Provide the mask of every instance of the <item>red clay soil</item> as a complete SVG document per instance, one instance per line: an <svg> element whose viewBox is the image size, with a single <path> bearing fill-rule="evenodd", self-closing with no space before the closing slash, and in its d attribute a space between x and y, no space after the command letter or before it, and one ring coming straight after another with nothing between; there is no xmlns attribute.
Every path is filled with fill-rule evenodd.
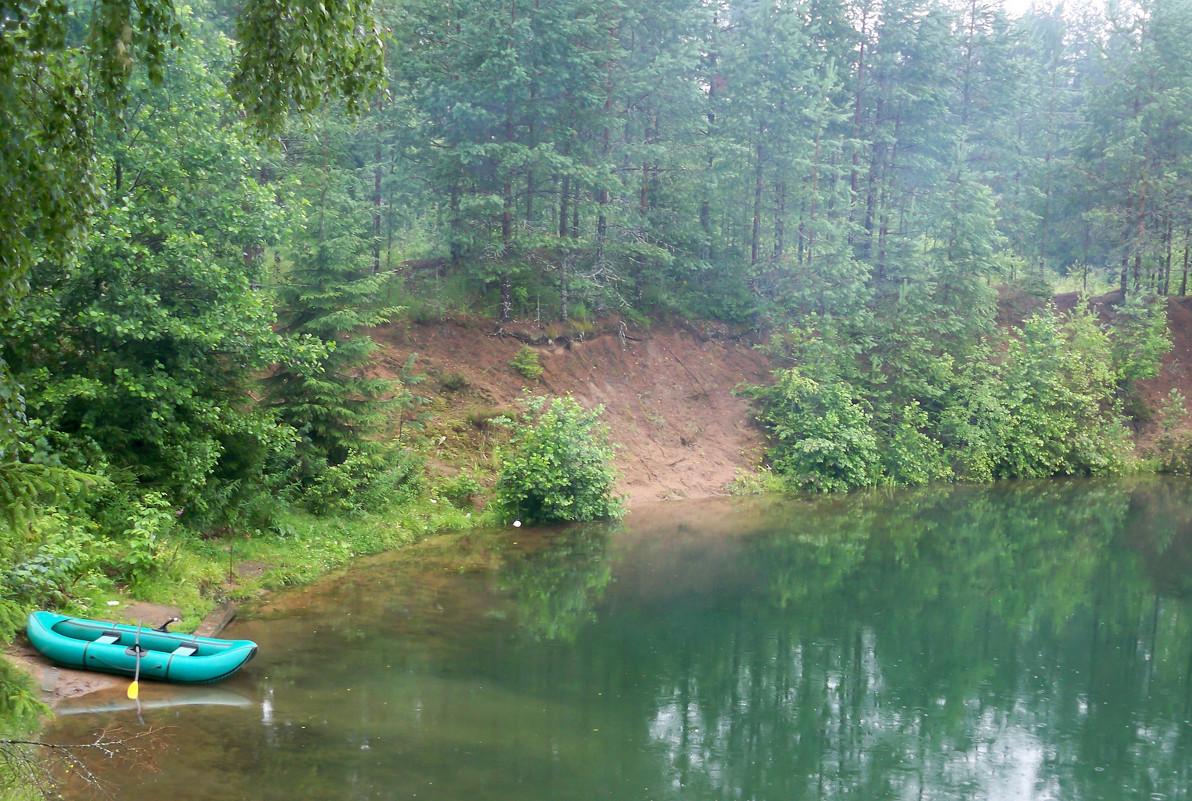
<svg viewBox="0 0 1192 801"><path fill-rule="evenodd" d="M413 372L431 376L414 391L434 399L432 407L443 421L427 426L438 442L453 453L456 464L471 449L479 462L489 446L482 419L494 410L516 412L523 391L552 395L572 394L586 409L604 404L604 418L616 447L620 489L631 503L722 495L739 468L757 468L765 445L760 430L752 423L749 401L732 394L738 384L762 382L768 374L767 360L752 344L720 326L657 326L647 329L613 320L596 333L553 332L530 321L499 326L483 318L454 317L426 324L403 323L371 332L380 349L376 361L378 376L396 377L411 352L418 354ZM525 379L509 363L527 342L537 354L544 373L538 381Z"/></svg>

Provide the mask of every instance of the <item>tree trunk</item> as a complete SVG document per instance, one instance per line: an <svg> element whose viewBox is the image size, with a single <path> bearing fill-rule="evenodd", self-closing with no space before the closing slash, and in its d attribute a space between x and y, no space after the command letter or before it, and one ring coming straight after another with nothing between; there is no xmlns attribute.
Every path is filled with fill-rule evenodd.
<svg viewBox="0 0 1192 801"><path fill-rule="evenodd" d="M381 246L382 206L382 179L383 175L382 162L383 155L381 113L383 109L383 99L379 97L376 104L378 115L374 156L373 227L373 262L372 269L374 274L379 273L381 266L380 260Z"/></svg>
<svg viewBox="0 0 1192 801"><path fill-rule="evenodd" d="M639 207L639 214L644 218L647 212L648 196L648 185L650 170L648 163L643 161L641 165L641 173L642 175L640 188Z"/></svg>
<svg viewBox="0 0 1192 801"><path fill-rule="evenodd" d="M558 236L563 237L567 235L568 211L568 207L570 188L570 175L564 175L562 179L559 206L558 231Z"/></svg>
<svg viewBox="0 0 1192 801"><path fill-rule="evenodd" d="M449 248L452 265L458 266L462 255L462 249L459 239L459 235L461 224L460 218L462 190L458 182L451 187L450 198L450 243Z"/></svg>
<svg viewBox="0 0 1192 801"><path fill-rule="evenodd" d="M503 194L502 229L502 269L500 279L500 322L509 322L512 318L512 280L509 263L513 252L513 229L512 220L514 201L512 189L512 175L507 175L502 188ZM511 142L513 138L513 126L511 118L507 118L505 128L505 142Z"/></svg>
<svg viewBox="0 0 1192 801"><path fill-rule="evenodd" d="M1186 228L1185 233L1182 276L1180 294L1181 297L1186 296L1187 291L1189 268L1189 257L1190 245L1192 245L1192 230Z"/></svg>
<svg viewBox="0 0 1192 801"><path fill-rule="evenodd" d="M1163 247L1164 253L1162 269L1161 286L1161 293L1164 297L1170 294L1172 256L1173 222L1171 216L1167 214L1166 223L1163 232Z"/></svg>
<svg viewBox="0 0 1192 801"><path fill-rule="evenodd" d="M580 217L579 210L579 195L578 190L573 194L571 208L572 214L570 236L573 238L579 238Z"/></svg>
<svg viewBox="0 0 1192 801"><path fill-rule="evenodd" d="M607 236L607 215L606 208L609 202L609 193L606 187L602 186L599 191L597 199L599 206L596 230L595 261L598 265L605 260L605 248ZM602 153L603 161L607 164L608 157L611 151L611 130L607 122L611 114L613 103L612 91L613 81L613 66L609 65L606 83L606 96L604 105L605 125L602 131ZM615 40L615 31L610 34Z"/></svg>
<svg viewBox="0 0 1192 801"><path fill-rule="evenodd" d="M386 207L389 213L385 216L388 222L386 229L387 240L386 245L386 270L392 271L393 243L393 238L394 230L392 208L393 210L394 192L392 186L391 188Z"/></svg>
<svg viewBox="0 0 1192 801"><path fill-rule="evenodd" d="M751 264L757 266L760 256L760 241L761 207L763 183L763 154L762 137L764 133L764 124L759 123L758 138L756 149L756 163L751 241Z"/></svg>
<svg viewBox="0 0 1192 801"><path fill-rule="evenodd" d="M1127 250L1123 249L1120 268L1120 286L1119 286L1121 298L1124 302L1128 292L1129 255Z"/></svg>
<svg viewBox="0 0 1192 801"><path fill-rule="evenodd" d="M818 193L818 165L820 157L822 126L818 126L814 141L814 150L812 162L812 177L808 218L808 238L806 250L806 263L811 264L813 251Z"/></svg>
<svg viewBox="0 0 1192 801"><path fill-rule="evenodd" d="M805 214L805 210L806 200L800 200L800 214L798 230L797 251L797 263L801 265L805 264L806 258L805 254L806 250L807 221Z"/></svg>
<svg viewBox="0 0 1192 801"><path fill-rule="evenodd" d="M568 322L569 318L569 293L568 270L568 258L564 257L560 262L560 284L559 288L560 298L560 317L563 322Z"/></svg>
<svg viewBox="0 0 1192 801"><path fill-rule="evenodd" d="M775 209L775 234L774 257L777 262L782 258L784 248L785 222L786 211L785 207L786 197L786 182L780 182L776 185L775 194L776 198Z"/></svg>
<svg viewBox="0 0 1192 801"><path fill-rule="evenodd" d="M535 191L535 180L533 167L527 167L526 181L525 222L532 225L534 219L534 212L533 203ZM536 138L537 133L535 121L535 108L537 97L537 89L536 84L531 84L529 94L529 106L531 110L531 114L528 126L528 144L532 152L537 143Z"/></svg>
<svg viewBox="0 0 1192 801"><path fill-rule="evenodd" d="M1141 287L1142 263L1142 254L1144 234L1146 198L1144 185L1143 189L1144 193L1140 196L1136 222L1136 241L1134 245L1134 259L1133 274L1135 291L1139 291Z"/></svg>
<svg viewBox="0 0 1192 801"><path fill-rule="evenodd" d="M852 224L856 219L859 185L860 148L865 66L865 51L868 17L868 6L862 12L859 40L859 48L856 75L856 91L853 120L853 148L850 186L849 231L848 236L850 245L853 239Z"/></svg>
<svg viewBox="0 0 1192 801"><path fill-rule="evenodd" d="M510 272L507 266L503 270L500 277L500 318L501 322L510 322L512 318L512 281Z"/></svg>

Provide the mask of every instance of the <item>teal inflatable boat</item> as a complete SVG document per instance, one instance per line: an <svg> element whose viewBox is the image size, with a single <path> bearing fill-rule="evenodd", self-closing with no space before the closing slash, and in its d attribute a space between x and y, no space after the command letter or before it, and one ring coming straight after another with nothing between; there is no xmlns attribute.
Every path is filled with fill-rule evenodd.
<svg viewBox="0 0 1192 801"><path fill-rule="evenodd" d="M65 667L133 676L136 672L139 651L139 678L185 684L200 684L217 682L231 675L256 655L257 645L250 640L224 640L65 616L57 613L38 611L28 615L27 636L36 649L54 663Z"/></svg>

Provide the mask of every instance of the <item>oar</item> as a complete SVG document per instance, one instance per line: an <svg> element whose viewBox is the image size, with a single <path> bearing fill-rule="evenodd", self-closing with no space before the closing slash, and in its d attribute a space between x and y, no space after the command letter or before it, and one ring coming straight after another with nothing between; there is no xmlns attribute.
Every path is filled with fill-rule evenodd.
<svg viewBox="0 0 1192 801"><path fill-rule="evenodd" d="M139 641L142 623L138 621L138 629L134 644L135 657L134 678L127 691L127 698L137 700L139 693L139 671L141 659L141 649L139 645Z"/></svg>

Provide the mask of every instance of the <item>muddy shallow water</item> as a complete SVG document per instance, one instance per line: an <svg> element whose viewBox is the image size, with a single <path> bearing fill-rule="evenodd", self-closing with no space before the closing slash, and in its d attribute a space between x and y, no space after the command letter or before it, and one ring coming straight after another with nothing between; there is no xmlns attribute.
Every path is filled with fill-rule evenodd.
<svg viewBox="0 0 1192 801"><path fill-rule="evenodd" d="M618 525L482 533L433 540L412 552L369 558L310 587L280 593L225 633L258 640L261 654L240 675L216 687L183 689L142 684L140 712L115 698L91 698L64 711L46 736L64 742L85 742L106 725L145 731L164 747L149 772L103 757L90 763L120 799L544 799L1008 799L1185 798L1192 761L1192 509L1188 482L1047 483L873 494L818 501L704 501L641 507ZM85 797L77 782L67 782L66 797Z"/></svg>

